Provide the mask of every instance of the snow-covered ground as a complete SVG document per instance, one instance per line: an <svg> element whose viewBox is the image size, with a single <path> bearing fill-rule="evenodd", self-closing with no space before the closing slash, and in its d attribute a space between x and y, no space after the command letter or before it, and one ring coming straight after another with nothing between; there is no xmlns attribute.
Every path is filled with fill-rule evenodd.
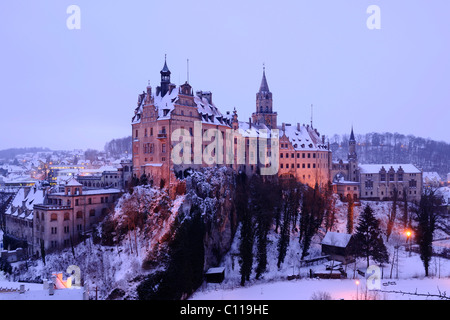
<svg viewBox="0 0 450 320"><path fill-rule="evenodd" d="M310 300L313 296L322 293L328 293L333 300L354 300L361 299L393 300L440 299L437 297L430 297L408 294L403 294L399 292L438 295L444 292L450 292L450 279L426 278L428 279L415 279L383 280L382 283L394 282L395 284L380 287L382 291L376 291L366 290L366 284L361 280L359 286L354 279L333 280L323 279L302 279L287 281L281 281L262 283L249 286L232 289L223 289L218 285L210 287L208 291L198 291L190 298L193 300ZM399 293L388 293L383 291L395 291Z"/></svg>
<svg viewBox="0 0 450 320"><path fill-rule="evenodd" d="M328 293L332 299L357 299L357 289L359 293L358 298L400 300L415 299L439 299L439 297L405 294L409 293L438 295L442 294L450 296L450 260L443 258L433 257L430 263L429 278L424 278L424 269L422 261L417 253L405 251L406 241L401 224L397 222L386 246L390 257L389 263L381 268L380 292L366 290L366 279L358 274L356 270L365 271L367 266L366 261L358 260L356 264L350 264L346 266L347 278L342 280L314 279L309 278L310 269L317 271L325 270L325 262L311 266L299 268L300 245L298 241L298 234L292 233L291 240L285 260L280 269L277 268L277 242L278 236L273 231L269 235L267 270L260 280L256 280L253 273L250 281L241 288L240 283L238 248L239 244L239 229L236 235L235 240L230 251L220 265L225 267L225 280L220 284L204 283L190 299L197 300L218 300L222 299L237 300L307 300L322 292ZM363 211L365 204L370 204L376 216L380 221L380 228L383 233L386 229L386 218L389 211L392 206L392 202L369 202L363 201L359 207L355 207L355 228L359 215ZM337 201L337 222L333 231L346 232L346 226L347 204ZM320 242L325 232L320 232L314 237L309 257L321 256ZM438 252L445 248L450 248L450 240L441 240L434 243L434 251ZM292 275L299 277L299 279L287 280ZM396 211L399 220L401 216L400 208ZM443 234L435 234L435 238L442 238ZM394 255L394 251L398 253L398 260ZM384 291L395 291L398 293L389 293ZM355 284L359 279L359 285Z"/></svg>
<svg viewBox="0 0 450 320"><path fill-rule="evenodd" d="M83 295L84 289L81 287L74 287L66 289L62 289L54 290L52 295L49 294L49 290L44 288L43 284L30 283L7 281L2 271L0 271L0 300L83 300ZM24 284L24 292L20 294L20 286Z"/></svg>

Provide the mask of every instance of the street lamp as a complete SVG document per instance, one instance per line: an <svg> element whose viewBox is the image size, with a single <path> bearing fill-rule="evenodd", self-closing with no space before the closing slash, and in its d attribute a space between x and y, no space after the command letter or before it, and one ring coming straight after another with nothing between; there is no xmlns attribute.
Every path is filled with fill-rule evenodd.
<svg viewBox="0 0 450 320"><path fill-rule="evenodd" d="M356 300L358 300L358 287L360 283L360 281L358 280L355 281L356 287Z"/></svg>
<svg viewBox="0 0 450 320"><path fill-rule="evenodd" d="M407 244L409 241L409 256L411 256L411 242L410 240L412 235L412 231L410 230L406 230L405 233L407 239L406 240Z"/></svg>

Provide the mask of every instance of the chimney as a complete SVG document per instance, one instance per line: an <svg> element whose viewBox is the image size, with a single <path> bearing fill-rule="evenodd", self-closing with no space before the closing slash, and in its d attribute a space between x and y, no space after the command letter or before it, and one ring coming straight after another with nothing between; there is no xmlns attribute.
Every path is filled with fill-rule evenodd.
<svg viewBox="0 0 450 320"><path fill-rule="evenodd" d="M301 123L297 123L297 131L301 131L300 124Z"/></svg>
<svg viewBox="0 0 450 320"><path fill-rule="evenodd" d="M285 131L285 124L283 121L282 126L282 131Z"/></svg>
<svg viewBox="0 0 450 320"><path fill-rule="evenodd" d="M249 117L249 129L253 128L252 127L251 117Z"/></svg>

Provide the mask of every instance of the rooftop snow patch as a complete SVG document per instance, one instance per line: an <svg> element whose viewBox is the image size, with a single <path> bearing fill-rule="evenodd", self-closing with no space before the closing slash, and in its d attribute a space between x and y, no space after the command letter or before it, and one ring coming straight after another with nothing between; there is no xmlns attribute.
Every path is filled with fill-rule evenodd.
<svg viewBox="0 0 450 320"><path fill-rule="evenodd" d="M411 164L360 164L359 166L360 172L365 174L368 173L379 173L384 166L385 171L388 172L391 168L391 167L397 172L400 168L401 167L405 173L421 173L421 169L420 171L415 165Z"/></svg>
<svg viewBox="0 0 450 320"><path fill-rule="evenodd" d="M351 234L342 233L334 232L327 232L321 243L322 244L328 245L345 248L348 244L351 238Z"/></svg>

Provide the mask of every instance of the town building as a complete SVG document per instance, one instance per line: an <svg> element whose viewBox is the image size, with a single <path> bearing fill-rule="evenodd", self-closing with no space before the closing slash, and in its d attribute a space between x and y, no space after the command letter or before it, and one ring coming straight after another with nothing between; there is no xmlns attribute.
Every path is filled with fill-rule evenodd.
<svg viewBox="0 0 450 320"><path fill-rule="evenodd" d="M85 169L86 167L85 165L81 165L61 164L53 164L48 166L48 175L47 179L51 186L57 185L58 184L57 179L58 181L59 171L62 170L71 170L74 172ZM67 171L65 172L68 173L63 176L67 176L69 172Z"/></svg>
<svg viewBox="0 0 450 320"><path fill-rule="evenodd" d="M4 222L4 233L10 243L14 244L13 250L20 246L26 251L26 255L30 256L35 254L39 255L42 249L49 251L60 249L79 242L85 234L89 234L98 223L113 209L115 201L119 198L121 191L115 188L103 189L83 190L83 186L73 178L66 183L63 192L53 191L49 188L41 189L35 187L18 189L1 218Z"/></svg>
<svg viewBox="0 0 450 320"><path fill-rule="evenodd" d="M43 203L45 196L45 190L34 187L23 187L16 190L5 211L2 215L2 222L4 226L4 234L7 238L8 247L4 248L13 250L19 247L25 250L26 254L31 255L33 252L33 208L36 203Z"/></svg>
<svg viewBox="0 0 450 320"><path fill-rule="evenodd" d="M63 192L48 193L42 203L33 205L33 243L34 253L40 254L42 249L49 251L57 250L75 244L81 240L83 236L91 232L96 225L114 208L114 204L120 195L120 190L112 188L108 189L83 190L83 185L74 179L72 179L67 182Z"/></svg>

